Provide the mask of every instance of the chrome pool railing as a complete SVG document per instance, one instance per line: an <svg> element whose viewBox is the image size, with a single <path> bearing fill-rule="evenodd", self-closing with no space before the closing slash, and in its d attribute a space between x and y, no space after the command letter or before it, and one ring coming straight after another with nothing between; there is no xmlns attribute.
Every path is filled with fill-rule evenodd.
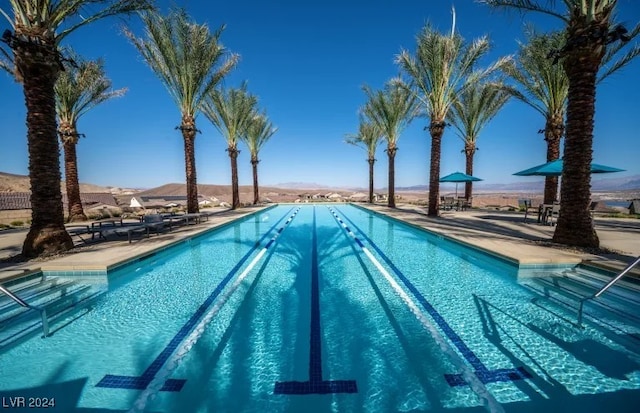
<svg viewBox="0 0 640 413"><path fill-rule="evenodd" d="M582 325L583 307L585 302L599 297L601 295L617 282L639 263L640 263L640 256L639 256L623 270L593 295L586 297L580 300L578 311L578 316L577 323L580 327Z"/></svg>
<svg viewBox="0 0 640 413"><path fill-rule="evenodd" d="M47 308L36 306L31 305L16 295L5 287L0 284L0 292L2 292L19 305L30 310L39 311L41 315L43 332L44 336L45 337L49 336L49 326L46 309Z"/></svg>

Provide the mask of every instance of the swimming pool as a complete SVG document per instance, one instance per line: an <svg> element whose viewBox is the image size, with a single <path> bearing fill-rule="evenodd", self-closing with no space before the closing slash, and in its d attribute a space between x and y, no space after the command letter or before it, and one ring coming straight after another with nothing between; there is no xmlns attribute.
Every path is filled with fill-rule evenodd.
<svg viewBox="0 0 640 413"><path fill-rule="evenodd" d="M576 315L555 301L541 296L519 277L517 267L482 253L464 248L446 239L348 205L280 205L126 266L93 280L106 290L90 311L44 339L36 337L6 349L0 355L0 391L4 404L21 397L54 398L58 411L72 411L76 408L164 412L315 412L524 411L603 411L635 411L640 392L640 357L635 343L616 340L594 321L579 329L573 323Z"/></svg>

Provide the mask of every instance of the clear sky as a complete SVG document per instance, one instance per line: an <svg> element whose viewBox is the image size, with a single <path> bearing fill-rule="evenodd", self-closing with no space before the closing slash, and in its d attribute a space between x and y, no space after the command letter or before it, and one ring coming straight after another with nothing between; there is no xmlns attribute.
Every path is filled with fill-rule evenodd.
<svg viewBox="0 0 640 413"><path fill-rule="evenodd" d="M428 22L443 32L451 30L451 5L457 10L457 30L468 40L487 34L494 46L488 63L500 56L515 53L526 22L532 22L542 31L560 27L562 22L551 17L500 12L470 0L237 0L233 1L177 0L198 23L207 23L212 30L226 23L222 41L228 49L241 55L240 63L225 82L226 87L237 87L244 79L279 130L260 152L259 174L262 186L296 181L337 186L368 186L368 169L365 150L344 143L345 134L358 131L358 110L365 100L361 87L365 84L377 89L399 72L393 58L403 48L414 51L416 34ZM86 58L105 58L107 74L116 88L128 87L126 96L101 104L78 121L79 132L86 134L77 146L80 181L102 185L148 188L171 182L185 182L183 142L177 127L181 115L161 82L147 66L121 32L124 23L140 36L140 21L113 18L80 29L65 42ZM593 161L628 170L615 177L640 175L640 115L640 61L636 61L598 86ZM525 104L512 100L479 136L474 174L488 183L509 183L533 178L514 177L511 173L545 162L546 145L538 130L544 127L544 118ZM20 86L7 75L1 74L0 131L0 172L28 174L24 97ZM402 134L396 159L396 187L427 184L429 177L430 138L423 129L428 120L416 119ZM230 184L230 168L223 138L202 114L197 119L196 159L198 183ZM462 142L450 127L446 130L442 147L441 176L465 168ZM640 20L640 1L618 0L618 19L630 28ZM387 156L382 146L377 154L376 187L387 186ZM242 146L239 161L239 184L252 184L248 151ZM164 11L169 2L158 2ZM8 2L3 0L1 8L8 9ZM4 19L0 30L8 28Z"/></svg>

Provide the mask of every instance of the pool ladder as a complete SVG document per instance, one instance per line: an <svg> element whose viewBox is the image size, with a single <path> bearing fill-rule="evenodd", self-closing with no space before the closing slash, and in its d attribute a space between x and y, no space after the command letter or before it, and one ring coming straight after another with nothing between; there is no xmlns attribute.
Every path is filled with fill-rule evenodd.
<svg viewBox="0 0 640 413"><path fill-rule="evenodd" d="M585 298L581 299L579 303L577 323L580 327L582 325L583 311L583 307L586 301L596 299L606 291L618 281L640 262L640 256L639 256L623 270L617 275L598 291L594 294Z"/></svg>
<svg viewBox="0 0 640 413"><path fill-rule="evenodd" d="M46 308L38 306L34 306L29 304L5 287L0 284L0 292L2 292L19 305L30 310L39 311L41 315L43 332L44 336L45 337L49 336L49 326Z"/></svg>

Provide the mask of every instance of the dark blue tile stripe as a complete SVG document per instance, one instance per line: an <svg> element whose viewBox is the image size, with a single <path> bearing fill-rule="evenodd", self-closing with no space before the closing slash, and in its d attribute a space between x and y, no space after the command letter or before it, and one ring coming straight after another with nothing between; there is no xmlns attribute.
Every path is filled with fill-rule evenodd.
<svg viewBox="0 0 640 413"><path fill-rule="evenodd" d="M178 332L169 343L144 372L141 376L133 376L105 375L96 386L100 387L130 389L135 389L139 390L146 389L158 372L181 343L190 333L197 324L208 308L236 273L256 250L273 229L294 209L292 208L279 219L275 223L235 265L216 287L213 291ZM168 379L161 390L166 391L180 391L186 380L182 380ZM284 225L288 224L298 211L296 211Z"/></svg>
<svg viewBox="0 0 640 413"><path fill-rule="evenodd" d="M351 220L346 215L335 208L362 236L372 247L410 291L428 313L466 360L473 367L478 378L484 383L500 381L506 381L522 379L532 377L529 373L521 367L514 369L502 369L490 371L445 320L403 273L399 270L387 255ZM467 384L460 375L446 375L446 379L451 386L464 385ZM342 223L342 221L336 213L332 211L337 220ZM362 244L356 236L357 245L362 245Z"/></svg>
<svg viewBox="0 0 640 413"><path fill-rule="evenodd" d="M295 394L299 395L308 394L351 393L357 393L357 386L355 380L348 380L326 381L322 379L321 331L320 318L319 285L319 271L316 220L316 210L314 205L313 213L312 250L311 275L311 307L310 338L309 381L302 382L296 381L280 382L276 382L274 389L274 394Z"/></svg>
<svg viewBox="0 0 640 413"><path fill-rule="evenodd" d="M312 252L311 275L311 310L310 333L310 352L309 377L311 382L322 381L321 352L320 312L319 295L318 263L317 242L316 219L316 211L314 205L313 210Z"/></svg>

